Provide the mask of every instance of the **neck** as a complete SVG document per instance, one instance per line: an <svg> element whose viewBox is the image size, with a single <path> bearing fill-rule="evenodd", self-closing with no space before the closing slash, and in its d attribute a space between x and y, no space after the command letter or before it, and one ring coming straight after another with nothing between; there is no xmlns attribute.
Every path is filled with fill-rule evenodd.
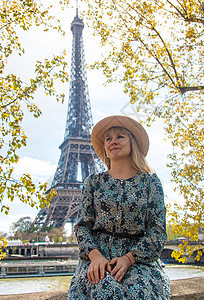
<svg viewBox="0 0 204 300"><path fill-rule="evenodd" d="M130 161L111 161L111 167L109 171L109 174L116 179L126 179L130 178L136 174L138 172L133 168L132 168L129 162Z"/></svg>

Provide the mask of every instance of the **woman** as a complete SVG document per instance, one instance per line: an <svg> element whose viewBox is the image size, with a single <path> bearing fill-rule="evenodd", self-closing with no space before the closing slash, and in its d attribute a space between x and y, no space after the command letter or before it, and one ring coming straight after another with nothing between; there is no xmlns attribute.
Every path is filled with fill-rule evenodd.
<svg viewBox="0 0 204 300"><path fill-rule="evenodd" d="M169 280L160 265L159 258L166 239L165 209L162 186L156 174L152 172L145 159L149 146L149 141L147 133L141 125L133 119L122 116L111 116L102 120L95 125L92 132L92 144L99 157L106 163L108 171L95 175L91 175L85 180L82 192L82 198L79 207L78 221L75 227L75 231L79 245L80 253L79 263L70 285L68 299L82 300L87 299L107 300L132 299L140 299L153 300L170 299Z"/></svg>

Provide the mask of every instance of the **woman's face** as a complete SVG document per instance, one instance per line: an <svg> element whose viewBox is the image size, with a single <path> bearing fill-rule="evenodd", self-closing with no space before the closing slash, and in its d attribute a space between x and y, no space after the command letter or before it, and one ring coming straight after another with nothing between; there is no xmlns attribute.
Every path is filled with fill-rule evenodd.
<svg viewBox="0 0 204 300"><path fill-rule="evenodd" d="M129 157L131 152L131 148L130 135L128 131L122 128L113 128L109 130L105 136L104 146L107 157L111 160L120 160Z"/></svg>

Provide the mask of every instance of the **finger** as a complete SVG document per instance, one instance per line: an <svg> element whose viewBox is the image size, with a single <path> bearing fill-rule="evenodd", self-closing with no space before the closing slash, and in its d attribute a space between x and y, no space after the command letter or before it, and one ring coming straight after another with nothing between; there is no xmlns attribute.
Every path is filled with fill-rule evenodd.
<svg viewBox="0 0 204 300"><path fill-rule="evenodd" d="M120 269L117 273L114 278L119 282L121 282L126 272L124 270Z"/></svg>
<svg viewBox="0 0 204 300"><path fill-rule="evenodd" d="M91 282L91 277L90 276L89 269L87 273L87 274L89 282Z"/></svg>
<svg viewBox="0 0 204 300"><path fill-rule="evenodd" d="M100 267L100 278L103 279L104 279L105 275L104 277L105 273L104 275L105 271L105 266L102 264Z"/></svg>
<svg viewBox="0 0 204 300"><path fill-rule="evenodd" d="M93 268L94 267L90 266L87 273L89 281L89 282L93 282L94 280L93 272Z"/></svg>
<svg viewBox="0 0 204 300"><path fill-rule="evenodd" d="M106 268L107 272L111 273L111 267L109 263L107 263Z"/></svg>
<svg viewBox="0 0 204 300"><path fill-rule="evenodd" d="M91 276L93 276L92 271L93 273L92 268L91 266L90 266L87 273L88 278L89 282L92 282L93 281L93 277Z"/></svg>
<svg viewBox="0 0 204 300"><path fill-rule="evenodd" d="M126 269L124 267L120 267L120 270L119 268L118 273L117 271L114 277L117 281L121 281L126 272Z"/></svg>
<svg viewBox="0 0 204 300"><path fill-rule="evenodd" d="M116 274L121 267L117 265L116 265L111 272L111 274L112 276Z"/></svg>
<svg viewBox="0 0 204 300"><path fill-rule="evenodd" d="M93 283L95 284L99 283L99 266L95 266L94 269L93 276L94 274L94 279Z"/></svg>
<svg viewBox="0 0 204 300"><path fill-rule="evenodd" d="M117 259L118 258L114 258L110 261L110 265L114 265L116 263Z"/></svg>

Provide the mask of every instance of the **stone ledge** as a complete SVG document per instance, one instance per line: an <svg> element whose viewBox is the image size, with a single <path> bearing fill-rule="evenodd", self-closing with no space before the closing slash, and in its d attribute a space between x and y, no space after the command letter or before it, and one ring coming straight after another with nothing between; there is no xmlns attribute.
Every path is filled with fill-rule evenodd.
<svg viewBox="0 0 204 300"><path fill-rule="evenodd" d="M171 281L171 292L172 296L171 299L174 300L203 300L204 298L204 277L197 277L193 278L179 280L175 280ZM67 298L67 291L53 291L55 292L49 291L51 292L26 293L26 294L4 295L0 295L0 300L66 300Z"/></svg>
<svg viewBox="0 0 204 300"><path fill-rule="evenodd" d="M174 300L203 300L204 298L204 277L197 277L193 278L178 280L172 280L171 283L171 292L172 296L171 299Z"/></svg>
<svg viewBox="0 0 204 300"><path fill-rule="evenodd" d="M0 295L0 300L66 300L68 291L58 291L52 292L54 291L50 291L48 292L27 293L23 294L3 295Z"/></svg>

